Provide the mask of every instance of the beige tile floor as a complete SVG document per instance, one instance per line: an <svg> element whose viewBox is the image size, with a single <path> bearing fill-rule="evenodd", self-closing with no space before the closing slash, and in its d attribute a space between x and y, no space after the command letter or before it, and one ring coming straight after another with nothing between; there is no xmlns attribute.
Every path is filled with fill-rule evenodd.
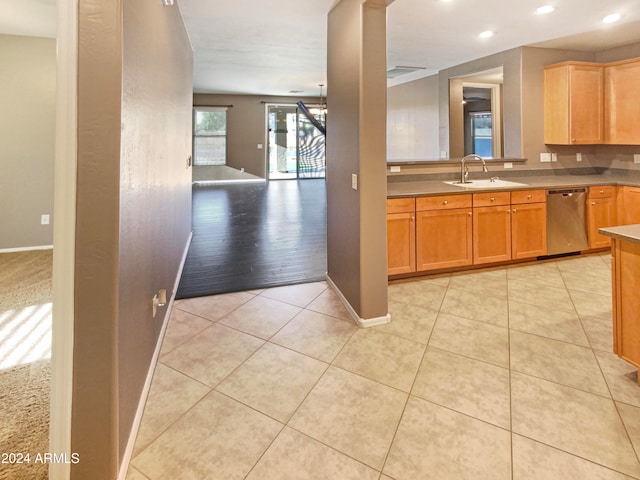
<svg viewBox="0 0 640 480"><path fill-rule="evenodd" d="M360 330L349 321L344 309L325 282L177 301L174 307L137 440L127 479L388 479L611 479L640 478L640 390L635 369L612 353L610 277L609 255L591 255L527 265L393 282L388 289L392 324Z"/></svg>

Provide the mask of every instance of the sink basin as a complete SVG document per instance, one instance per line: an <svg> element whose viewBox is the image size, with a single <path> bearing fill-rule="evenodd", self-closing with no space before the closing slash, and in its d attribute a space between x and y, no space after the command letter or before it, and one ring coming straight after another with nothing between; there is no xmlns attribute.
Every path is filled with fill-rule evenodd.
<svg viewBox="0 0 640 480"><path fill-rule="evenodd" d="M443 183L452 185L463 188L487 189L496 188L505 188L527 186L528 184L497 179L492 181L487 179L479 180L470 181L467 183L462 184L455 181L447 181Z"/></svg>

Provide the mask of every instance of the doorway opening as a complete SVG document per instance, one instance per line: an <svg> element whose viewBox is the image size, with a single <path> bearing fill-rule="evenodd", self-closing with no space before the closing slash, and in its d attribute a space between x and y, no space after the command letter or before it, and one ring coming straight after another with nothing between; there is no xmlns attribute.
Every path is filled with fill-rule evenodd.
<svg viewBox="0 0 640 480"><path fill-rule="evenodd" d="M280 105L267 104L268 143L267 160L267 176L268 180L283 179L324 178L326 169L325 144L325 136L300 110L297 105ZM325 126L325 109L310 107L309 111L321 125Z"/></svg>

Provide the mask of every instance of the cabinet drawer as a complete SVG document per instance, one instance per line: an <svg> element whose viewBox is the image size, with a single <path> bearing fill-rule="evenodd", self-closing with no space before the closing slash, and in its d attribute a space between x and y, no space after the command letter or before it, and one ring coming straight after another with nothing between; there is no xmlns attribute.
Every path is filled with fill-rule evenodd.
<svg viewBox="0 0 640 480"><path fill-rule="evenodd" d="M399 198L387 199L387 213L413 213L415 210L415 197L409 198Z"/></svg>
<svg viewBox="0 0 640 480"><path fill-rule="evenodd" d="M594 186L589 187L589 191L588 198L606 198L614 196L615 192L615 186Z"/></svg>
<svg viewBox="0 0 640 480"><path fill-rule="evenodd" d="M546 201L546 194L545 190L523 190L519 191L515 191L511 192L511 204L537 203L542 203Z"/></svg>
<svg viewBox="0 0 640 480"><path fill-rule="evenodd" d="M500 205L509 205L511 201L511 192L489 192L487 193L479 193L473 194L473 207L482 207Z"/></svg>
<svg viewBox="0 0 640 480"><path fill-rule="evenodd" d="M464 194L462 195L448 195L424 197L420 197L416 198L416 211L463 208L468 208L472 206L472 196L469 194Z"/></svg>

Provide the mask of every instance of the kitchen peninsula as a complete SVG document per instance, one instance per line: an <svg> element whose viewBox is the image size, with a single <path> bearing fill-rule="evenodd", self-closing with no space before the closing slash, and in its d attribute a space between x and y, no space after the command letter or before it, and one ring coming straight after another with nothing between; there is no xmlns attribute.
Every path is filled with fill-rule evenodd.
<svg viewBox="0 0 640 480"><path fill-rule="evenodd" d="M634 224L600 229L601 234L611 237L612 241L612 275L613 297L613 323L614 351L618 356L640 369L640 243L640 224Z"/></svg>

